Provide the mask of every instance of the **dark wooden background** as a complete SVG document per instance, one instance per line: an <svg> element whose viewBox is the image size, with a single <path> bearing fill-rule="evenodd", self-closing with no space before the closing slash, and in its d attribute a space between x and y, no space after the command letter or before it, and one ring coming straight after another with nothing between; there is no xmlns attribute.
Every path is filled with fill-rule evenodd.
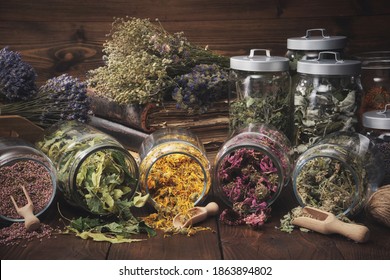
<svg viewBox="0 0 390 280"><path fill-rule="evenodd" d="M375 50L390 50L390 1L385 0L239 0L89 0L0 0L0 47L9 46L11 50L19 51L27 62L31 63L38 73L40 83L65 72L84 79L86 71L101 65L102 45L107 38L114 17L122 17L129 16L154 19L158 18L169 32L184 31L186 37L193 43L203 46L208 45L210 49L228 56L246 54L252 48L270 48L273 55L284 55L286 51L286 40L290 37L303 36L308 28L325 28L329 35L344 35L348 37L347 52L352 53Z"/></svg>

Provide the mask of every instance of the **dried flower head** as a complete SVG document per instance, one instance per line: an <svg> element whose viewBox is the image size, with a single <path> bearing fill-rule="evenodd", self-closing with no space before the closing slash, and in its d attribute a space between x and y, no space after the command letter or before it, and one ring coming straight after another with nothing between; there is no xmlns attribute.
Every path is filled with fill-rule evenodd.
<svg viewBox="0 0 390 280"><path fill-rule="evenodd" d="M3 99L6 101L11 101L27 100L35 96L37 92L37 88L35 83L37 74L31 65L23 61L19 53L11 51L6 47L0 50L0 100Z"/></svg>

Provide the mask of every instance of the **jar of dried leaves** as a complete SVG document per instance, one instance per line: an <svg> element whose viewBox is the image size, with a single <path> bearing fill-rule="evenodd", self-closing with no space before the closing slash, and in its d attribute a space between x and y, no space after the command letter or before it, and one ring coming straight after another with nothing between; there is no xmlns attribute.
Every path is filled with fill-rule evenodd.
<svg viewBox="0 0 390 280"><path fill-rule="evenodd" d="M30 197L34 206L34 215L39 216L47 210L53 201L55 197L57 185L57 179L55 167L48 157L33 146L33 144L18 138L0 137L0 218L7 221L14 222L20 222L25 220L16 211L10 197L11 195L19 207L26 205L27 201L21 186L24 186Z"/></svg>
<svg viewBox="0 0 390 280"><path fill-rule="evenodd" d="M39 149L47 155L54 163L56 167L59 181L59 188L63 193L65 198L71 205L83 208L91 213L99 215L106 215L113 214L120 216L128 212L131 200L137 188L139 171L136 162L130 153L117 141L112 137L88 125L74 121L61 122L46 130L43 139L36 143Z"/></svg>
<svg viewBox="0 0 390 280"><path fill-rule="evenodd" d="M269 50L259 49L251 49L249 56L235 56L230 58L229 91L229 120L231 132L242 126L252 123L263 123L270 124L280 130L289 138L292 136L293 102L293 96L291 95L290 86L289 63L287 58L283 57L271 56ZM255 52L265 52L265 55L255 55Z"/></svg>
<svg viewBox="0 0 390 280"><path fill-rule="evenodd" d="M379 110L368 111L363 114L362 122L363 128L362 132L375 144L377 148L381 153L383 158L384 172L384 176L383 180L382 185L386 185L390 184L390 102L383 109Z"/></svg>
<svg viewBox="0 0 390 280"><path fill-rule="evenodd" d="M272 126L264 124L251 124L235 131L219 150L216 156L213 175L214 183L217 193L231 210L228 210L222 213L221 220L231 224L240 224L244 223L254 227L259 227L264 223L267 217L269 207L278 197L283 187L289 182L292 168L292 149L290 142L284 134Z"/></svg>
<svg viewBox="0 0 390 280"><path fill-rule="evenodd" d="M292 176L293 187L296 198L302 207L307 205L322 209L339 216L346 216L351 217L360 212L365 205L369 196L380 186L383 176L384 171L383 166L383 160L378 149L371 140L362 134L351 132L336 132L326 136L298 157Z"/></svg>
<svg viewBox="0 0 390 280"><path fill-rule="evenodd" d="M357 131L357 127L358 121L357 116L358 106L360 102L362 89L360 81L361 62L356 60L342 60L338 52L321 52L317 60L304 60L298 61L298 72L299 78L294 90L294 135L293 144L298 155L305 151L309 146L313 144L322 137L333 132L342 131L348 131L353 132ZM331 54L332 58L328 58Z"/></svg>

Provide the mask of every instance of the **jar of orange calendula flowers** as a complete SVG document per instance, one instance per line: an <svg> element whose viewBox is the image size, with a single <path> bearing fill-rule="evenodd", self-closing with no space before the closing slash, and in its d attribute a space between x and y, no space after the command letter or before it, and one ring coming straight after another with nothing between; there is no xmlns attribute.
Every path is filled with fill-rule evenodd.
<svg viewBox="0 0 390 280"><path fill-rule="evenodd" d="M149 194L151 203L158 212L147 218L152 227L163 229L166 231L172 226L172 217L180 213L185 213L191 208L201 203L207 195L211 186L210 163L208 159L203 145L197 136L188 130L176 128L165 128L154 132L146 138L141 145L139 153L141 158L140 169L140 185L141 191L145 194Z"/></svg>

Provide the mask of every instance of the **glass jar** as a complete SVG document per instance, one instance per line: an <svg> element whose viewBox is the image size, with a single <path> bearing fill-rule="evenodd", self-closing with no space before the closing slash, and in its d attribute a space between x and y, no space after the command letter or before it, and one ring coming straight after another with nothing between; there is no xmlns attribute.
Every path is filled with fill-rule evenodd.
<svg viewBox="0 0 390 280"><path fill-rule="evenodd" d="M52 160L56 167L59 181L59 188L62 192L65 198L71 205L83 208L93 214L101 215L118 214L123 212L125 205L134 194L137 188L137 182L139 173L137 163L129 152L116 140L110 136L88 125L74 121L62 122L46 130L43 139L37 143L38 148L42 151Z"/></svg>
<svg viewBox="0 0 390 280"><path fill-rule="evenodd" d="M316 142L320 138L335 131L357 131L358 123L357 112L362 90L360 79L361 62L356 60L341 60L339 54L334 52L321 52L318 59L309 61L307 60L302 60L298 62L298 81L294 91L294 135L293 144L298 155L305 151L308 147ZM333 55L332 59L324 59L325 55Z"/></svg>
<svg viewBox="0 0 390 280"><path fill-rule="evenodd" d="M287 39L287 50L286 57L289 59L290 71L291 76L294 77L297 72L297 64L299 60L304 59L309 60L313 59L317 59L320 52L326 51L330 51L337 52L342 54L347 42L347 38L344 36L329 36L325 35L325 29L320 28L318 29L310 29L306 30L306 35L301 37L293 37ZM320 32L320 36L315 36L314 33L317 33Z"/></svg>
<svg viewBox="0 0 390 280"><path fill-rule="evenodd" d="M292 161L291 154L292 148L289 140L284 134L272 126L264 124L251 124L235 131L223 145L216 155L213 175L214 185L218 194L227 205L234 209L240 209L239 212L244 211L248 213L255 212L260 208L268 207L277 199L282 189L289 182L292 168Z"/></svg>
<svg viewBox="0 0 390 280"><path fill-rule="evenodd" d="M359 213L363 208L367 200L374 191L379 187L383 177L383 162L379 153L373 142L368 138L362 134L351 132L336 132L326 136L299 156L296 162L292 177L293 189L299 204L303 207L307 205L315 207L332 213L338 216L353 216Z"/></svg>
<svg viewBox="0 0 390 280"><path fill-rule="evenodd" d="M292 134L293 104L293 100L290 89L290 76L288 72L288 58L271 56L269 50L259 49L251 49L249 56L236 56L230 58L229 93L229 115L230 131L232 132L241 126L245 126L250 123L264 123L273 125L290 138ZM265 51L266 55L254 55L260 51Z"/></svg>
<svg viewBox="0 0 390 280"><path fill-rule="evenodd" d="M197 136L188 130L179 128L164 128L156 131L151 134L142 142L139 153L141 161L140 166L140 188L143 194L150 194L150 201L156 210L166 210L172 213L184 213L190 208L202 202L209 192L211 186L210 169L210 164L203 145Z"/></svg>
<svg viewBox="0 0 390 280"><path fill-rule="evenodd" d="M384 176L383 181L381 185L386 185L390 184L390 104L387 104L383 110L376 110L365 112L363 115L362 123L363 127L363 132L376 146L382 155L384 168Z"/></svg>
<svg viewBox="0 0 390 280"><path fill-rule="evenodd" d="M46 211L53 201L56 193L57 185L57 178L55 168L49 158L37 149L30 143L18 138L4 137L0 137L0 192L1 196L0 203L0 218L7 221L14 222L20 222L25 220L16 211L10 197L12 194L19 208L27 204L27 200L21 187L25 187L34 205L34 214L38 217Z"/></svg>
<svg viewBox="0 0 390 280"><path fill-rule="evenodd" d="M361 81L363 89L363 95L359 112L359 116L362 117L362 114L369 111L378 110L383 110L386 104L390 103L390 51L383 51L381 52L372 52L362 53L356 56L362 63Z"/></svg>

